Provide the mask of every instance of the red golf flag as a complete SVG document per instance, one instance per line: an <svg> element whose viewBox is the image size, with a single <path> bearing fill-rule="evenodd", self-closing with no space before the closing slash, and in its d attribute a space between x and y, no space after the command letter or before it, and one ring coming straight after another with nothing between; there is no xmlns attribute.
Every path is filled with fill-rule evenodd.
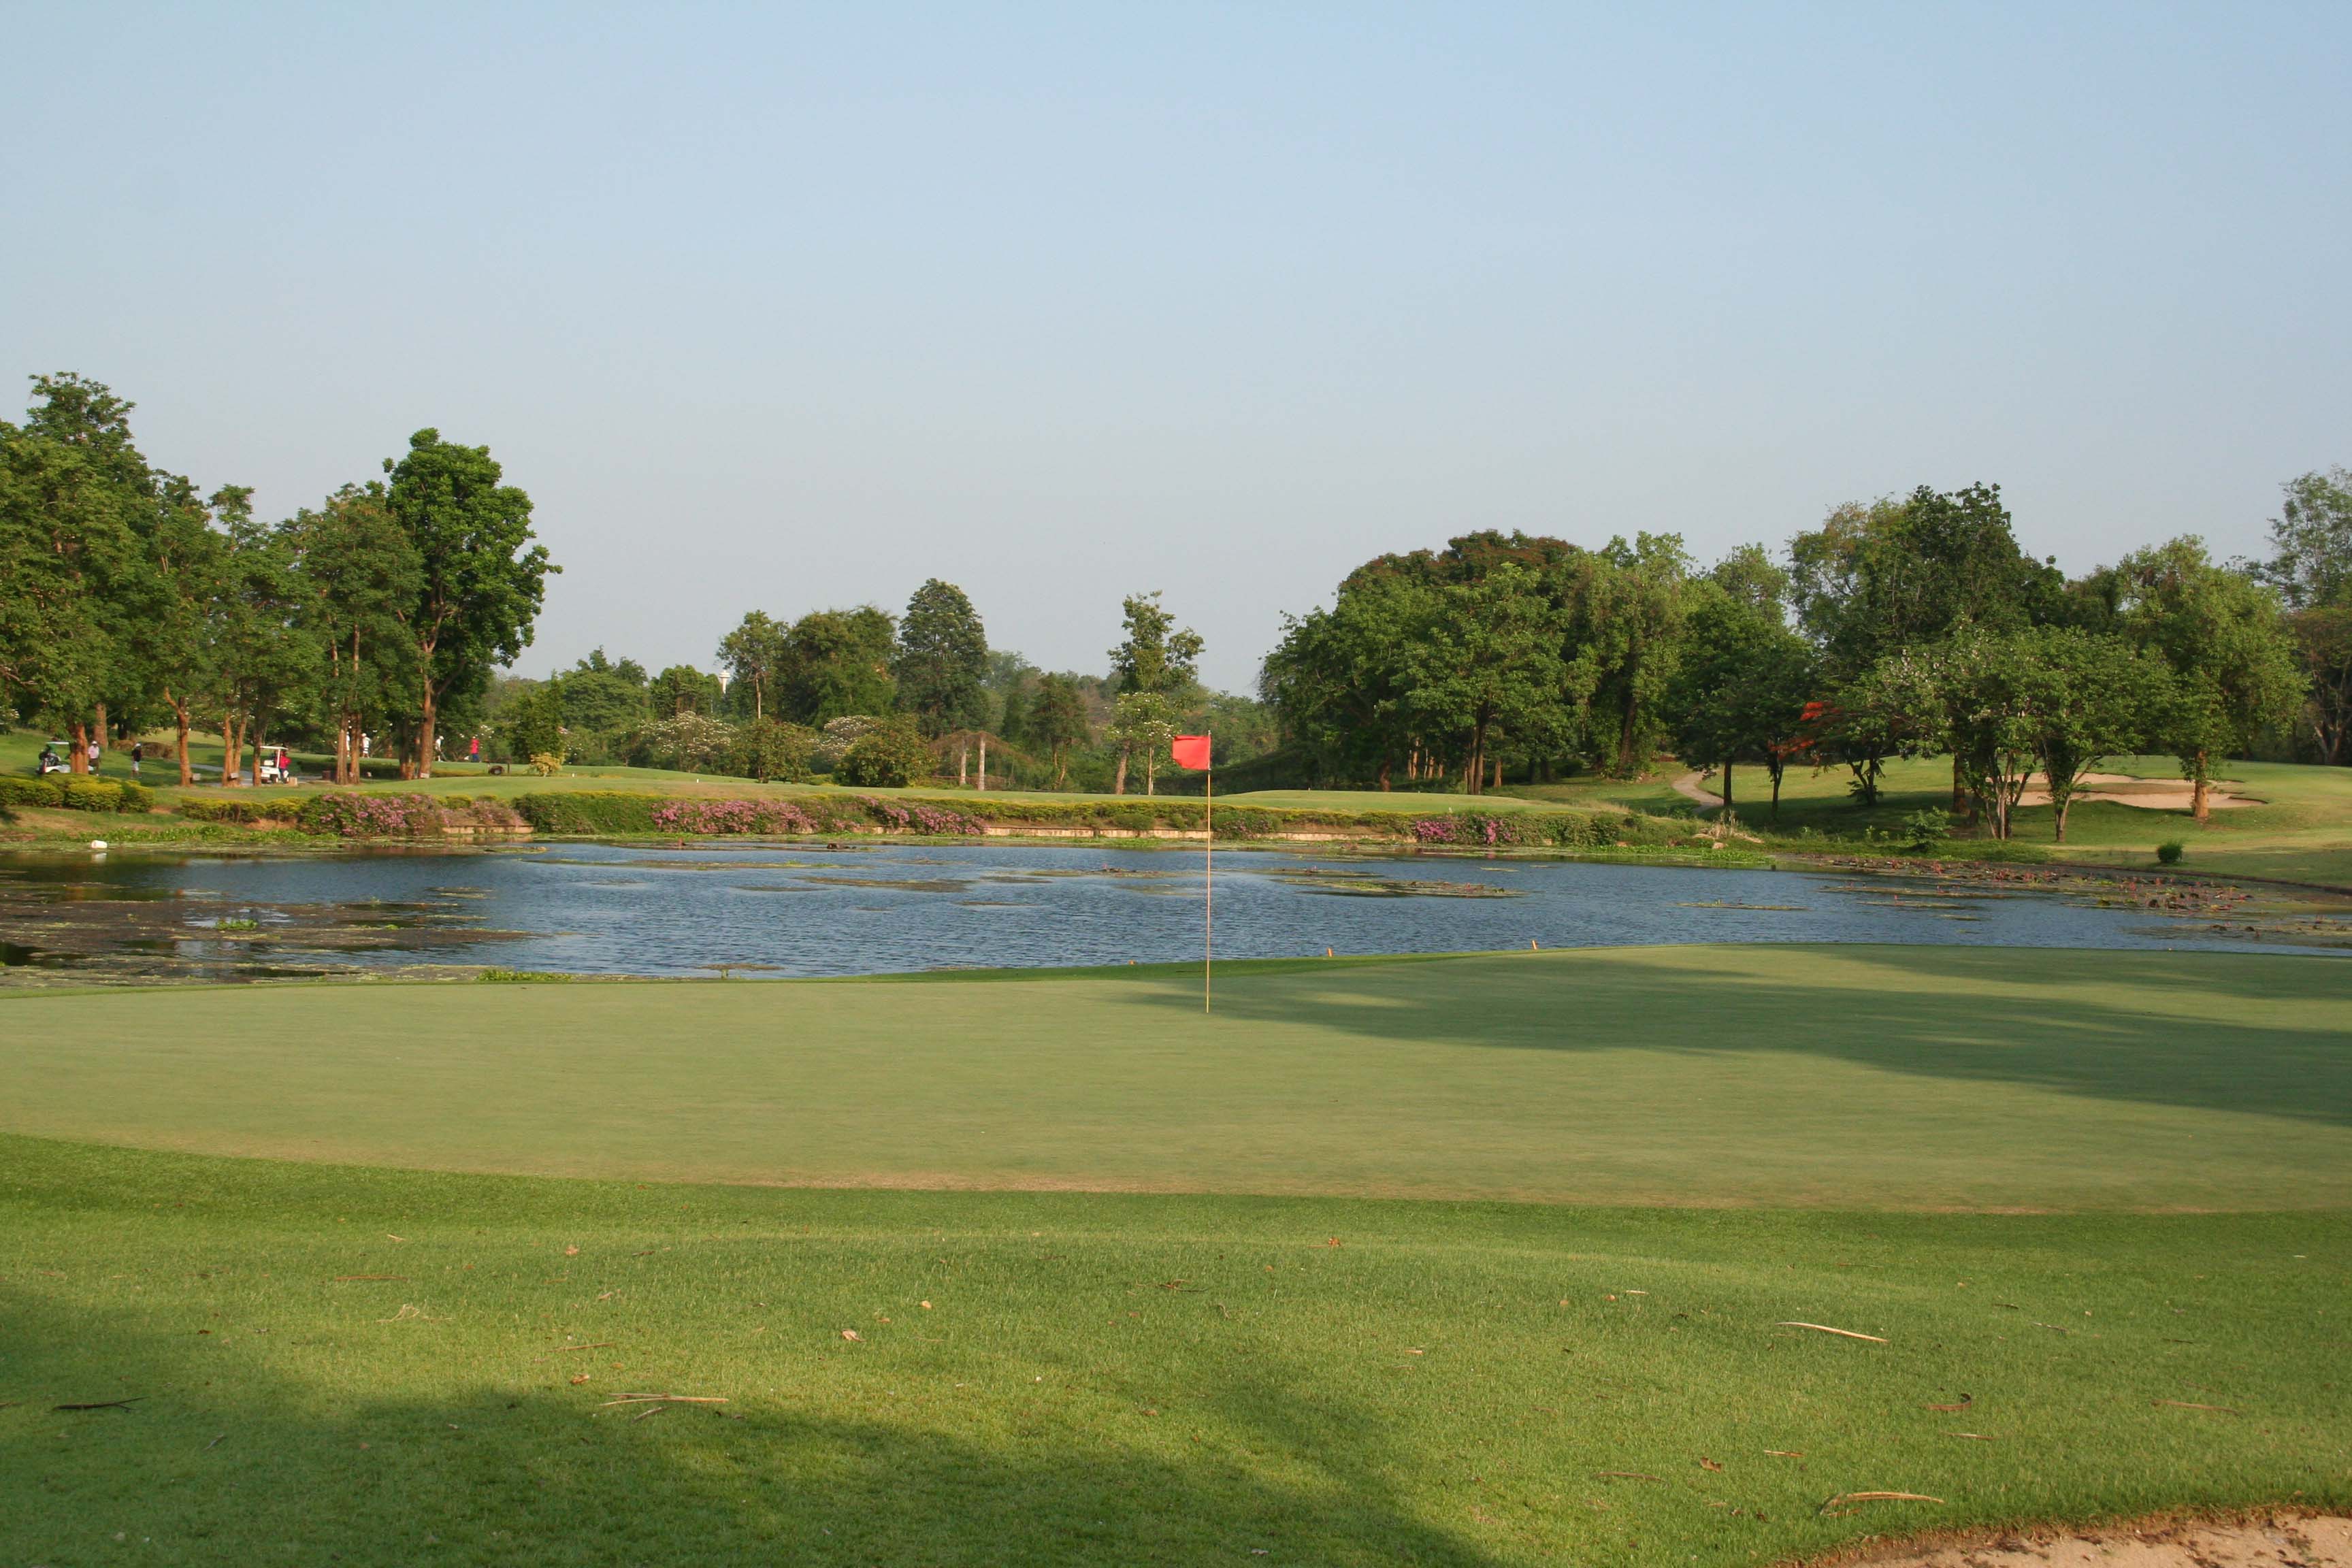
<svg viewBox="0 0 2352 1568"><path fill-rule="evenodd" d="M1202 771L1211 768L1211 737L1207 735L1178 735L1173 738L1171 750L1173 761L1177 765L1190 770Z"/></svg>

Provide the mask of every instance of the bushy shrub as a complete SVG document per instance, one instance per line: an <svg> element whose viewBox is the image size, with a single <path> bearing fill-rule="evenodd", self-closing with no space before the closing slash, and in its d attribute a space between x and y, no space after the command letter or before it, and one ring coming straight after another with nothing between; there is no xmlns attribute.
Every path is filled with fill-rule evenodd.
<svg viewBox="0 0 2352 1568"><path fill-rule="evenodd" d="M728 772L763 782L777 780L798 782L808 775L819 739L815 731L767 717L736 728L733 746L726 760Z"/></svg>
<svg viewBox="0 0 2352 1568"><path fill-rule="evenodd" d="M74 777L63 776L60 804L67 809L97 813L116 811L121 809L123 786L116 782L85 777Z"/></svg>
<svg viewBox="0 0 2352 1568"><path fill-rule="evenodd" d="M638 749L652 766L698 773L719 767L739 743L736 727L700 712L688 711L644 727Z"/></svg>
<svg viewBox="0 0 2352 1568"><path fill-rule="evenodd" d="M530 754L529 765L534 774L544 777L555 775L561 772L564 759L561 752L542 751Z"/></svg>
<svg viewBox="0 0 2352 1568"><path fill-rule="evenodd" d="M894 721L863 734L844 752L834 769L835 782L854 787L904 787L931 773L931 753L910 721Z"/></svg>
<svg viewBox="0 0 2352 1568"><path fill-rule="evenodd" d="M2183 856L2185 847L2180 841L2167 841L2157 847L2157 857L2160 864L2168 866L2178 864Z"/></svg>
<svg viewBox="0 0 2352 1568"><path fill-rule="evenodd" d="M145 813L152 810L153 795L152 790L137 781L123 781L120 786L121 792L116 809L123 813Z"/></svg>
<svg viewBox="0 0 2352 1568"><path fill-rule="evenodd" d="M856 742L889 722L882 718L865 715L849 715L832 720L824 725L813 748L812 763L820 772L832 773L839 764L841 760Z"/></svg>
<svg viewBox="0 0 2352 1568"><path fill-rule="evenodd" d="M62 805L63 794L61 783L57 775L35 777L0 776L0 805L54 808Z"/></svg>

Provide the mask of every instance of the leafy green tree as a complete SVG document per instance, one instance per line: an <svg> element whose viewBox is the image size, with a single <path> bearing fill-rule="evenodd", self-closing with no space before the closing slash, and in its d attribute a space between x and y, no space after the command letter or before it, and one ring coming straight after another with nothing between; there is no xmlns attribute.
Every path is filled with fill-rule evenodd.
<svg viewBox="0 0 2352 1568"><path fill-rule="evenodd" d="M1732 558L1733 573L1717 572L1690 584L1672 709L1679 715L1675 740L1684 762L1722 769L1726 815L1734 813L1733 767L1742 762L1764 764L1772 782L1774 813L1787 761L1794 753L1812 689L1813 668L1810 647L1786 623L1777 595L1760 590L1752 570L1762 552Z"/></svg>
<svg viewBox="0 0 2352 1568"><path fill-rule="evenodd" d="M1853 682L1890 656L1942 643L1965 626L2000 631L2065 620L2069 613L2062 574L2021 551L1998 487L1979 483L1948 493L1922 485L1904 499L1838 507L1820 529L1791 540L1791 598L1801 624L1822 653L1828 678L1840 684ZM1954 757L1954 809L1960 809L1968 792L1960 759ZM1874 779L1884 758L1854 757L1848 760ZM1876 726L1864 724L1848 732L1849 745L1864 742Z"/></svg>
<svg viewBox="0 0 2352 1568"><path fill-rule="evenodd" d="M2326 472L2311 471L2286 484L2281 516L2271 522L2271 543L2276 553L2262 570L2292 607L2352 606L2352 471L2338 467Z"/></svg>
<svg viewBox="0 0 2352 1568"><path fill-rule="evenodd" d="M2347 736L2352 733L2352 605L2323 605L2290 611L2287 620L2305 678L2304 719L2320 761L2330 765L2344 763Z"/></svg>
<svg viewBox="0 0 2352 1568"><path fill-rule="evenodd" d="M224 743L223 784L236 784L246 745L253 747L252 784L259 785L263 754L273 723L309 710L314 701L324 656L315 626L305 617L306 594L297 572L297 541L291 530L268 527L251 515L248 490L229 486L214 497L214 508L226 523L226 549L212 627Z"/></svg>
<svg viewBox="0 0 2352 1568"><path fill-rule="evenodd" d="M898 645L891 664L900 706L915 716L922 733L934 738L954 729L984 728L990 716L985 683L990 671L989 652L982 620L963 590L933 577L916 589L898 626Z"/></svg>
<svg viewBox="0 0 2352 1568"><path fill-rule="evenodd" d="M2293 634L2274 594L2246 573L2211 563L2201 540L2186 537L2128 556L2113 570L2116 630L2137 646L2162 657L2178 680L2170 721L2160 732L2193 785L2192 816L2200 825L2208 820L2213 757L2250 750L2266 726L2289 721L2305 690L2305 672L2298 660Z"/></svg>
<svg viewBox="0 0 2352 1568"><path fill-rule="evenodd" d="M2352 471L2338 468L2308 473L2287 484L2282 514L2270 524L2273 558L2262 568L2264 577L2277 587L2290 609L2290 626L2305 676L2305 718L2321 761L2333 765L2347 761L2346 737L2352 732Z"/></svg>
<svg viewBox="0 0 2352 1568"><path fill-rule="evenodd" d="M896 706L897 689L890 669L895 643L893 617L871 605L850 610L814 612L795 622L785 637L778 678L779 705L793 721L816 728L840 717L889 712Z"/></svg>
<svg viewBox="0 0 2352 1568"><path fill-rule="evenodd" d="M557 679L572 755L589 760L619 752L620 742L646 723L652 714L644 668L633 659L611 660L600 646Z"/></svg>
<svg viewBox="0 0 2352 1568"><path fill-rule="evenodd" d="M729 674L733 693L749 693L749 717L755 721L766 716L785 655L786 628L761 611L751 611L718 645L717 658ZM736 710L743 711L740 700Z"/></svg>
<svg viewBox="0 0 2352 1568"><path fill-rule="evenodd" d="M196 500L187 481L174 478L167 483L163 503L142 539L144 560L138 602L131 618L131 647L142 681L160 699L174 722L179 784L184 787L194 783L188 743L196 707L215 683L213 649L205 635L212 604L221 591L226 542L212 525L211 509Z"/></svg>
<svg viewBox="0 0 2352 1568"><path fill-rule="evenodd" d="M2121 637L2090 635L2074 627L2042 627L2011 635L2018 667L2015 680L2053 811L2055 841L2064 843L2070 805L2084 774L2107 755L2134 752L2166 723L2175 703L2172 675L2160 658L2143 657Z"/></svg>
<svg viewBox="0 0 2352 1568"><path fill-rule="evenodd" d="M0 422L0 690L27 719L69 732L74 772L87 771L87 745L101 706L122 684L130 657L124 611L137 596L142 563L138 526L152 498L152 476L131 442L128 404L95 382L65 374L34 378L37 399L21 428Z"/></svg>
<svg viewBox="0 0 2352 1568"><path fill-rule="evenodd" d="M1057 790L1066 787L1067 776L1066 757L1070 747L1086 744L1089 735L1086 705L1076 682L1067 675L1049 674L1040 678L1036 700L1026 727L1031 743L1046 748L1051 757Z"/></svg>
<svg viewBox="0 0 2352 1568"><path fill-rule="evenodd" d="M1167 751L1177 731L1175 707L1168 697L1157 691L1126 690L1118 694L1108 735L1120 748L1120 766L1116 793L1124 794L1127 759L1139 756L1143 761L1147 797L1154 794L1157 759Z"/></svg>
<svg viewBox="0 0 2352 1568"><path fill-rule="evenodd" d="M543 754L562 762L566 755L562 692L558 681L527 682L525 689L510 698L500 711L498 739L509 761L526 763Z"/></svg>
<svg viewBox="0 0 2352 1568"><path fill-rule="evenodd" d="M412 536L393 518L383 486L344 485L318 510L301 510L286 527L299 616L325 654L317 686L326 725L335 733L335 781L351 784L360 778L361 737L415 702L415 651L405 614L422 594L422 567Z"/></svg>
<svg viewBox="0 0 2352 1568"><path fill-rule="evenodd" d="M543 546L532 544L531 501L521 489L503 483L503 472L486 447L469 447L442 440L436 429L425 428L412 436L408 453L395 464L389 463L388 509L415 545L421 589L405 617L414 644L419 709L414 743L417 776L429 778L438 742L437 723L441 709L454 693L480 689L494 664L511 664L530 642L549 574L559 572Z"/></svg>
<svg viewBox="0 0 2352 1568"><path fill-rule="evenodd" d="M1178 631L1174 618L1161 605L1160 590L1129 596L1121 603L1125 637L1108 652L1113 678L1118 694L1145 694L1168 700L1168 716L1171 723L1175 702L1189 695L1195 680L1195 665L1205 644L1190 627ZM1114 793L1123 795L1129 767L1139 737L1150 731L1115 721L1108 734L1118 746ZM1159 708L1146 708L1135 711L1159 713Z"/></svg>
<svg viewBox="0 0 2352 1568"><path fill-rule="evenodd" d="M1612 758L1613 771L1622 777L1638 774L1663 731L1679 651L1688 562L1679 536L1643 533L1630 546L1620 537L1578 562L1577 583L1566 631L1574 650L1563 684L1588 714L1596 751Z"/></svg>
<svg viewBox="0 0 2352 1568"><path fill-rule="evenodd" d="M1559 708L1559 698L1570 674L1560 656L1561 628L1559 612L1541 591L1534 573L1508 563L1475 583L1453 584L1441 588L1426 637L1414 649L1407 701L1424 731L1458 736L1465 760L1465 787L1469 794L1483 793L1495 744L1505 733L1534 738Z"/></svg>
<svg viewBox="0 0 2352 1568"><path fill-rule="evenodd" d="M1402 574L1379 574L1344 583L1332 607L1286 619L1284 637L1262 665L1259 690L1281 728L1314 762L1318 775L1371 776L1382 791L1390 790L1397 769L1409 766L1422 748L1424 710L1411 702L1414 650L1427 640L1438 612L1440 588Z"/></svg>
<svg viewBox="0 0 2352 1568"><path fill-rule="evenodd" d="M668 666L650 681L647 688L649 703L656 715L667 719L694 712L715 717L723 705L723 688L719 678L688 666Z"/></svg>
<svg viewBox="0 0 2352 1568"><path fill-rule="evenodd" d="M834 770L835 782L853 787L904 787L931 773L931 753L912 721L896 718L878 724L858 738L847 749Z"/></svg>

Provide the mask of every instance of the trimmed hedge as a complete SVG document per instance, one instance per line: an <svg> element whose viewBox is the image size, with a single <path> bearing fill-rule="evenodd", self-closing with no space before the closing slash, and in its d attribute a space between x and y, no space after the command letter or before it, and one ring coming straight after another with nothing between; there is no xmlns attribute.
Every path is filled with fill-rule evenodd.
<svg viewBox="0 0 2352 1568"><path fill-rule="evenodd" d="M256 799L188 797L179 802L179 813L187 819L260 827L281 826L320 836L353 838L444 836L455 828L514 832L528 826L527 821L497 797L434 796L424 795L370 795L339 791L296 797L281 796Z"/></svg>
<svg viewBox="0 0 2352 1568"><path fill-rule="evenodd" d="M75 810L96 813L144 812L151 808L153 795L145 786L134 782L108 780L64 773L33 777L0 776L0 805Z"/></svg>
<svg viewBox="0 0 2352 1568"><path fill-rule="evenodd" d="M524 794L513 807L538 832L562 837L878 834L924 837L977 837L992 828L1129 833L1200 832L1204 810L1202 801L1152 797L1074 803L982 797L949 805L918 798L821 794L754 799L686 797L614 792ZM1247 806L1217 808L1214 823L1220 840L1251 840L1316 831L1438 847L1550 847L1592 848L1661 846L1689 836L1688 823L1615 813L1336 812Z"/></svg>

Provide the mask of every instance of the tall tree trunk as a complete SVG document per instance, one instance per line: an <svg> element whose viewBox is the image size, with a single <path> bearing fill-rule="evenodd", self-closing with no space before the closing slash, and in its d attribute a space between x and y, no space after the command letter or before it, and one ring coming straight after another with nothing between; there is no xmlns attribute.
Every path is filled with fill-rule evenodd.
<svg viewBox="0 0 2352 1568"><path fill-rule="evenodd" d="M252 726L253 752L252 771L252 784L256 789L262 785L263 754L266 743L264 720L257 711Z"/></svg>
<svg viewBox="0 0 2352 1568"><path fill-rule="evenodd" d="M414 778L429 779L432 775L432 764L437 746L437 705L436 692L428 680L423 687L422 712L417 735L417 754Z"/></svg>
<svg viewBox="0 0 2352 1568"><path fill-rule="evenodd" d="M958 784L960 788L967 787L969 781L969 756L970 749L968 743L959 747L959 768Z"/></svg>
<svg viewBox="0 0 2352 1568"><path fill-rule="evenodd" d="M2192 803L2192 820L2201 826L2208 824L2210 816L2210 760L2207 752L2201 749L2196 754L2196 775L2193 782Z"/></svg>
<svg viewBox="0 0 2352 1568"><path fill-rule="evenodd" d="M2054 830L2054 842L2063 844L2065 840L2067 817L2073 793L2070 788L2062 794L2054 788L2051 791L2053 808Z"/></svg>
<svg viewBox="0 0 2352 1568"><path fill-rule="evenodd" d="M987 791L988 785L987 753L987 737L984 732L980 738L978 751L978 790L983 793Z"/></svg>
<svg viewBox="0 0 2352 1568"><path fill-rule="evenodd" d="M1485 750L1486 721L1483 717L1475 722L1469 754L1465 762L1465 792L1473 795L1481 795L1485 771Z"/></svg>
<svg viewBox="0 0 2352 1568"><path fill-rule="evenodd" d="M178 768L180 786L184 788L193 785L193 776L189 755L189 741L190 722L189 703L185 699L174 698L173 703L176 727Z"/></svg>
<svg viewBox="0 0 2352 1568"><path fill-rule="evenodd" d="M1724 763L1721 792L1722 803L1720 820L1728 822L1734 815L1733 763L1727 760Z"/></svg>
<svg viewBox="0 0 2352 1568"><path fill-rule="evenodd" d="M1956 816L1969 816L1974 814L1969 810L1967 791L1959 754L1955 751L1952 761L1951 803L1949 810Z"/></svg>
<svg viewBox="0 0 2352 1568"><path fill-rule="evenodd" d="M78 721L71 727L70 740L71 752L68 758L68 772L73 774L86 774L89 772L87 752L87 725Z"/></svg>
<svg viewBox="0 0 2352 1568"><path fill-rule="evenodd" d="M110 739L107 709L105 703L101 702L95 706L94 727L94 736L102 752L107 748Z"/></svg>
<svg viewBox="0 0 2352 1568"><path fill-rule="evenodd" d="M1120 750L1117 765L1114 784L1114 795L1124 796L1129 759L1128 747L1123 743Z"/></svg>
<svg viewBox="0 0 2352 1568"><path fill-rule="evenodd" d="M1155 792L1156 763L1156 748L1145 751L1144 757L1146 793L1147 797L1152 796Z"/></svg>
<svg viewBox="0 0 2352 1568"><path fill-rule="evenodd" d="M1503 761L1498 753L1491 759L1491 773L1490 789L1499 789L1503 782Z"/></svg>
<svg viewBox="0 0 2352 1568"><path fill-rule="evenodd" d="M1770 808L1772 817L1777 823L1780 795L1785 769L1785 761L1769 766L1771 802Z"/></svg>
<svg viewBox="0 0 2352 1568"><path fill-rule="evenodd" d="M1630 671L1622 705L1619 745L1619 773L1631 778L1636 770L1635 753L1637 702Z"/></svg>
<svg viewBox="0 0 2352 1568"><path fill-rule="evenodd" d="M241 782L239 777L242 761L242 729L235 707L232 703L224 705L223 721L223 757L221 775L221 787L237 787Z"/></svg>
<svg viewBox="0 0 2352 1568"><path fill-rule="evenodd" d="M1378 772L1378 789L1384 793L1390 792L1391 788L1391 763L1385 754L1381 761Z"/></svg>

